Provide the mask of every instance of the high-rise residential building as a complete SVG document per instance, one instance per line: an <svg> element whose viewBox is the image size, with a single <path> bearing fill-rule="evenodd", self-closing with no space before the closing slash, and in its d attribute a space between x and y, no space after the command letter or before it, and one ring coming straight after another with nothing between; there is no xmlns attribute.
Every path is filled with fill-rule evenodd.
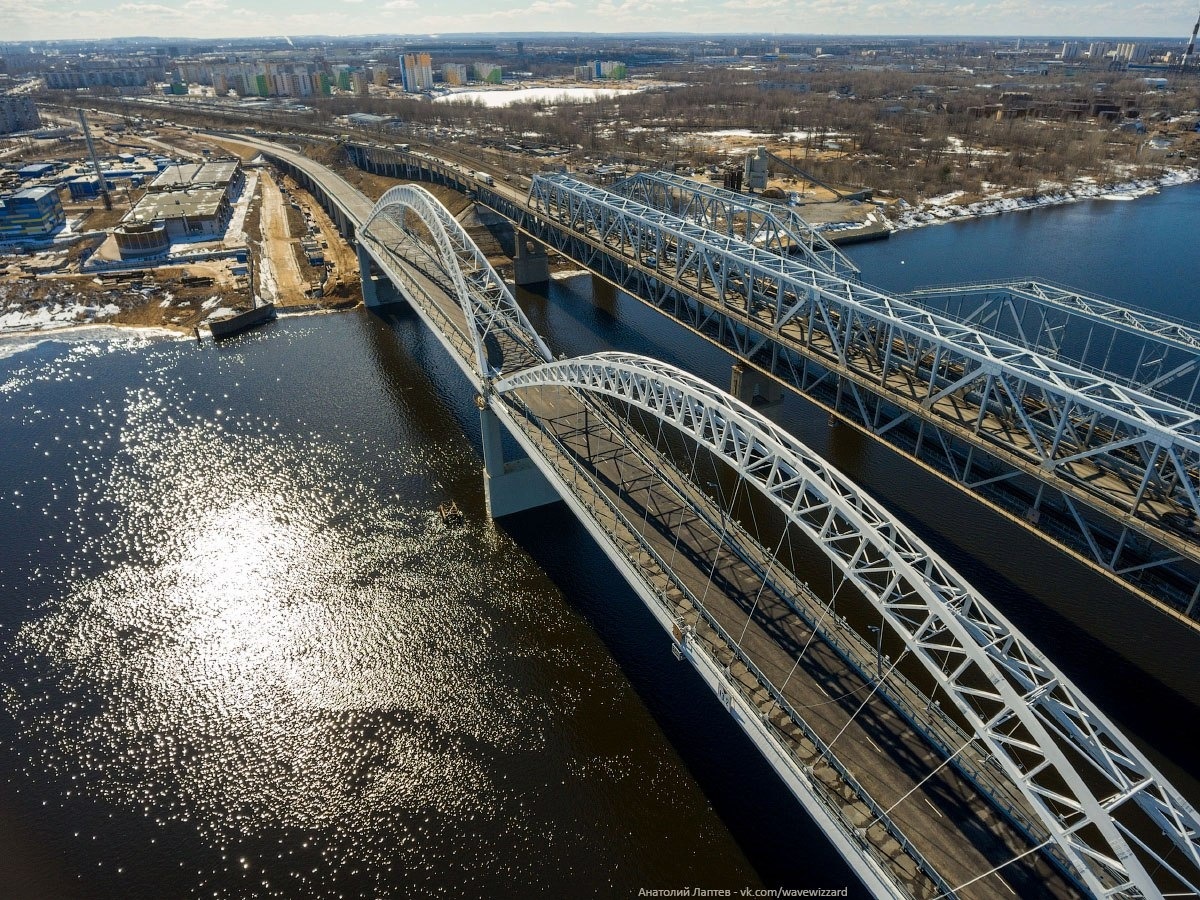
<svg viewBox="0 0 1200 900"><path fill-rule="evenodd" d="M1114 59L1119 62L1137 62L1142 60L1146 54L1146 49L1138 44L1133 42L1124 42L1115 44L1114 53Z"/></svg>
<svg viewBox="0 0 1200 900"><path fill-rule="evenodd" d="M0 134L36 129L40 126L40 119L34 101L28 94L2 94L0 98Z"/></svg>
<svg viewBox="0 0 1200 900"><path fill-rule="evenodd" d="M1107 42L1093 42L1089 45L1088 56L1091 61L1096 61L1104 59L1107 55L1110 49L1110 44Z"/></svg>
<svg viewBox="0 0 1200 900"><path fill-rule="evenodd" d="M406 92L419 92L433 89L433 77L431 57L429 53L418 53L404 54L401 58L401 74L403 86Z"/></svg>
<svg viewBox="0 0 1200 900"><path fill-rule="evenodd" d="M1075 41L1063 42L1060 58L1065 61L1074 60L1080 57L1082 50L1081 42Z"/></svg>
<svg viewBox="0 0 1200 900"><path fill-rule="evenodd" d="M353 71L350 76L351 82L351 87L354 94L358 96L367 96L369 92L369 82L365 72L361 71Z"/></svg>
<svg viewBox="0 0 1200 900"><path fill-rule="evenodd" d="M457 64L452 63L441 66L443 80L445 84L453 86L460 86L466 84L467 80L467 67L462 64Z"/></svg>
<svg viewBox="0 0 1200 900"><path fill-rule="evenodd" d="M492 63L484 62L475 62L474 67L475 77L477 81L492 84L500 84L502 81L502 71L500 66Z"/></svg>
<svg viewBox="0 0 1200 900"><path fill-rule="evenodd" d="M375 86L382 87L386 87L390 80L388 70L385 66L379 65L372 68L372 79Z"/></svg>
<svg viewBox="0 0 1200 900"><path fill-rule="evenodd" d="M578 81L589 81L593 79L593 68L588 65L574 67L574 78Z"/></svg>
<svg viewBox="0 0 1200 900"><path fill-rule="evenodd" d="M625 63L618 61L607 61L595 60L592 64L594 79L599 79L622 80L627 78L627 67Z"/></svg>

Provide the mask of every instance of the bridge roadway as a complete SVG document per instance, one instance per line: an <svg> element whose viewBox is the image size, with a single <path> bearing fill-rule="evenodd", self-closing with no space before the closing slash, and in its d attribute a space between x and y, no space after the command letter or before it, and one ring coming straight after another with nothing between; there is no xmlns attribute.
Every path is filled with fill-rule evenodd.
<svg viewBox="0 0 1200 900"><path fill-rule="evenodd" d="M799 767L812 766L817 786L841 810L851 828L867 826L863 841L913 897L934 898L1025 852L1045 837L1021 795L984 763L988 754L897 673L888 688L940 745L960 751L961 762L987 777L993 796L989 799L953 765L941 766L943 756L875 689L873 649L849 630L838 630L839 617L792 574L772 564L773 554L722 512L717 504L666 463L660 451L598 400L569 390L541 388L526 392L513 405L513 421L557 472L560 488L589 513L671 617L689 629L689 639L721 667ZM466 374L471 370L474 350L459 301L440 288L427 260L407 254L394 273ZM1021 897L1074 897L1083 895L1045 856L1033 854L955 893L960 898L989 898L1015 891ZM502 336L493 349L496 362L507 372L532 363L528 349ZM397 258L398 232L373 225L371 235L361 235L377 258ZM923 873L901 842L909 843L943 880L940 884ZM810 622L834 633L839 646L814 633ZM886 825L875 820L895 803ZM820 756L829 747L837 767ZM839 770L850 773L856 785L847 785ZM1011 818L1024 822L1029 832L1020 831Z"/></svg>

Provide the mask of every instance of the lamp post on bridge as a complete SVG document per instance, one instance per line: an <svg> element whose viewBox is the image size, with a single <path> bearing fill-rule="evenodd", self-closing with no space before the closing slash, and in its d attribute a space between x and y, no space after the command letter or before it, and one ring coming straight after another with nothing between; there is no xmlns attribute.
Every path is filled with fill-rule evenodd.
<svg viewBox="0 0 1200 900"><path fill-rule="evenodd" d="M882 651L881 647L882 641L882 626L869 625L869 630L876 635L876 656L877 680L882 680Z"/></svg>
<svg viewBox="0 0 1200 900"><path fill-rule="evenodd" d="M726 530L725 515L725 510L723 500L723 492L718 481L714 480L707 480L706 485L711 491L717 495L718 505L721 521L721 535L723 540L724 534Z"/></svg>

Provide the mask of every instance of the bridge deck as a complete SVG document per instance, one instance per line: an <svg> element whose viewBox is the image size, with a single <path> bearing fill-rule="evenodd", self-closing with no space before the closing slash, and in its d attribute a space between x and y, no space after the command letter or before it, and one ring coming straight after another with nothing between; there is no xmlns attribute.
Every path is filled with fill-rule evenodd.
<svg viewBox="0 0 1200 900"><path fill-rule="evenodd" d="M841 732L832 750L884 810L913 790L890 816L948 883L955 887L1027 850L1030 842L986 801L971 782L950 765L916 788L942 761L937 752L877 693L855 714L873 686L818 636L787 603L805 603L814 622L822 618L821 602L807 594L794 576L771 565L771 553L744 534L720 536L721 514L695 486L672 484L662 478L671 467L652 464L653 449L615 431L610 409L569 391L542 389L523 398L542 426L524 419L525 433L595 514L599 522L686 624L692 624L715 658L727 664L775 727L778 737L842 803L854 824L868 827L867 837L880 857L890 860L894 876L918 897L932 898L941 893L892 837L830 767L817 760L817 749L702 618L687 596L641 544L645 540L670 564L673 574L730 635L743 634L740 648L827 744ZM1022 897L1075 897L1075 888L1044 857L1034 854L961 891L961 897L984 898L1014 890ZM412 297L440 328L466 372L473 366L472 347L461 305L426 274L409 263L403 276ZM521 348L502 343L498 356L519 368L530 363ZM1001 800L1034 821L1015 790L1000 785ZM961 740L945 722L931 722L956 749ZM367 239L377 253L389 253L390 239ZM378 229L382 235L399 233L385 224ZM770 584L763 588L764 572L771 572ZM597 491L620 511L615 514Z"/></svg>
<svg viewBox="0 0 1200 900"><path fill-rule="evenodd" d="M982 798L973 784L949 765L918 787L942 759L885 700L872 694L872 682L859 674L794 611L788 601L806 603L813 620L821 621L821 603L805 592L792 575L771 564L771 553L745 535L721 537L722 516L695 487L668 483L656 465L604 420L609 414L589 400L560 390L540 389L524 399L545 430L530 425L527 431L632 559L687 623L695 625L717 659L733 664L732 670L801 760L815 766L814 774L843 798L860 826L874 818L818 759L815 749L712 629L704 629L698 610L641 544L646 540L728 634L741 636L741 649L819 736L832 749L876 801L886 809L913 791L890 815L951 886L962 884L1030 848L1026 838ZM1047 860L1035 854L961 891L959 896L985 898L1015 890L1020 897L1072 897L1081 895ZM940 893L929 880L920 876L878 824L867 835L878 848L896 861L896 870L916 896L932 897ZM594 495L598 488L620 510L620 517ZM1014 792L1007 798L1014 805L1021 803ZM581 479L576 465L593 477ZM772 573L765 587L763 572Z"/></svg>

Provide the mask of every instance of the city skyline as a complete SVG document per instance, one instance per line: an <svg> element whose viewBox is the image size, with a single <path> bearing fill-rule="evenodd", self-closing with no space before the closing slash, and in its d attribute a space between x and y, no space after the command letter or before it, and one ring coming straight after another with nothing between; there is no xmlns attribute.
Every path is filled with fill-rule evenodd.
<svg viewBox="0 0 1200 900"><path fill-rule="evenodd" d="M656 33L822 35L833 36L934 36L1177 37L1184 42L1196 17L1196 0L1167 0L1161 4L1140 3L1128 8L1114 2L1086 3L1063 0L1047 4L1031 0L976 0L967 3L942 0L798 0L601 0L590 5L579 0L516 0L507 4L477 0L288 0L268 0L250 5L236 0L183 0L179 3L137 0L0 0L0 21L5 22L5 41L28 41L146 37L211 39L295 36L420 35L447 36L471 32L506 33L588 32L598 34ZM1079 31L1080 22L1087 22L1087 32Z"/></svg>

